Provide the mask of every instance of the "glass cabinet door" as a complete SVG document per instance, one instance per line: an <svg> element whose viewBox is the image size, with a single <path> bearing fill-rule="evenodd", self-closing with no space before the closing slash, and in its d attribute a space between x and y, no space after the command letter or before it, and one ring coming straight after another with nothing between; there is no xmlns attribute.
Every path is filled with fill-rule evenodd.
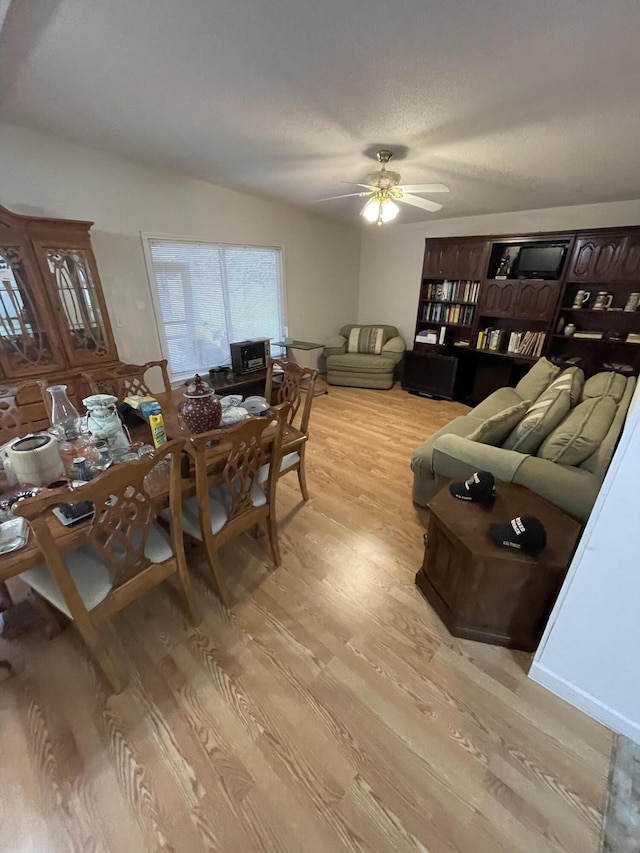
<svg viewBox="0 0 640 853"><path fill-rule="evenodd" d="M12 235L8 237L0 231L0 366L5 377L39 374L64 367L64 361L58 341L59 337L51 316L51 309L41 291L40 279L33 262L30 249Z"/></svg>
<svg viewBox="0 0 640 853"><path fill-rule="evenodd" d="M78 366L112 360L116 351L109 323L105 322L106 310L91 249L36 245L42 267L44 261L46 273L53 286L53 292L59 306L58 316L63 328L63 341L70 363Z"/></svg>

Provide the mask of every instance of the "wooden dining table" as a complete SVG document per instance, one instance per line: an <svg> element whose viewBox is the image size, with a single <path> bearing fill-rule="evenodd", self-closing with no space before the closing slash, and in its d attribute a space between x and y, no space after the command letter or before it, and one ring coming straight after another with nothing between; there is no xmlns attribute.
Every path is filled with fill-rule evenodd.
<svg viewBox="0 0 640 853"><path fill-rule="evenodd" d="M17 550L0 556L0 582L3 582L46 560L46 556L41 551L31 532L27 544ZM154 395L162 409L168 439L184 438L188 441L192 435L184 423L179 413L179 406L183 398L183 388ZM56 541L64 551L73 548L75 543L80 541L91 520L79 521L67 527L52 516L49 521L52 532ZM285 455L298 449L307 439L306 435L293 426L286 424L284 430L281 454ZM132 439L150 442L150 427L141 417L138 423L130 429ZM189 476L182 480L184 495L195 493L195 476L192 469ZM269 460L269 443L267 443L265 462ZM268 442L271 427L264 433Z"/></svg>
<svg viewBox="0 0 640 853"><path fill-rule="evenodd" d="M20 549L0 555L0 583L4 583L32 567L46 561L46 554L42 552L31 531L27 543ZM188 441L192 436L180 415L179 407L183 399L183 387L168 392L156 394L155 397L162 409L168 439L184 438ZM49 524L53 535L60 550L69 550L82 542L91 519L81 520L69 526L65 526L53 516L49 516ZM286 424L283 433L282 451L283 455L296 451L307 440L307 436L292 425ZM139 416L137 423L130 425L131 440L149 443L151 436L149 424ZM195 473L191 464L189 474L181 480L184 497L195 493ZM10 663L0 654L0 682L10 671ZM269 432L275 433L275 427L270 427L264 432L267 440L265 461L269 462L270 452ZM168 489L163 495L161 486L157 495L158 499L168 498ZM61 493L61 501L68 498L68 492ZM19 622L24 616L17 616Z"/></svg>

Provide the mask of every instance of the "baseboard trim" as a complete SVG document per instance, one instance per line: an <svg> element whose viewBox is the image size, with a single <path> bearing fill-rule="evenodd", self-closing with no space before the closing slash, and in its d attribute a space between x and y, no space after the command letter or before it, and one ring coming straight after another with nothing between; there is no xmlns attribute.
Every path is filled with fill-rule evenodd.
<svg viewBox="0 0 640 853"><path fill-rule="evenodd" d="M534 681L604 725L611 730L627 737L636 743L640 745L640 725L616 711L612 708L561 677L538 662L534 661L529 671L529 677Z"/></svg>

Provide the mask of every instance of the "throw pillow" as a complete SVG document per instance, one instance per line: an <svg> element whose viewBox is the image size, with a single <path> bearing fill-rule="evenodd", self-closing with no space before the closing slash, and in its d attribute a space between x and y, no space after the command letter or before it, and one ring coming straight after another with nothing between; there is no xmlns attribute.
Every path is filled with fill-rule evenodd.
<svg viewBox="0 0 640 853"><path fill-rule="evenodd" d="M513 450L525 454L534 454L548 435L564 420L571 408L571 398L568 390L561 390L554 396L547 397L547 392L534 402L525 415L509 435L502 445L505 449Z"/></svg>
<svg viewBox="0 0 640 853"><path fill-rule="evenodd" d="M606 396L612 397L616 403L620 402L624 394L627 384L626 378L620 374L612 372L601 372L589 378L585 384L582 393L583 399Z"/></svg>
<svg viewBox="0 0 640 853"><path fill-rule="evenodd" d="M555 399L560 391L565 390L569 392L572 407L576 405L580 400L585 382L585 376L583 370L575 366L566 369L556 376L545 390L537 399L540 400Z"/></svg>
<svg viewBox="0 0 640 853"><path fill-rule="evenodd" d="M586 459L596 450L607 434L616 412L616 403L611 396L587 399L576 406L559 426L554 429L542 444L536 456L564 465L577 465Z"/></svg>
<svg viewBox="0 0 640 853"><path fill-rule="evenodd" d="M366 353L380 355L382 348L384 331L382 327L366 326L361 327L354 327L349 334L348 349L348 353Z"/></svg>
<svg viewBox="0 0 640 853"><path fill-rule="evenodd" d="M470 440L495 446L499 446L525 414L532 402L529 399L508 408L494 415L486 420L475 429L468 437Z"/></svg>
<svg viewBox="0 0 640 853"><path fill-rule="evenodd" d="M560 368L550 362L545 358L540 358L520 381L516 386L515 390L522 399L536 400L558 373L560 372Z"/></svg>

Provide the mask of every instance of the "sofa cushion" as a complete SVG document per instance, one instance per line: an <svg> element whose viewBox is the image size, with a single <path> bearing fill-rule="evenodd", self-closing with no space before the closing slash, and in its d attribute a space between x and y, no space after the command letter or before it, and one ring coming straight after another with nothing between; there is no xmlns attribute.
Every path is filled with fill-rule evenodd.
<svg viewBox="0 0 640 853"><path fill-rule="evenodd" d="M562 423L553 430L539 448L537 455L552 462L568 465L577 465L593 453L606 436L616 412L616 404L613 398L605 396L586 400L578 404L569 414Z"/></svg>
<svg viewBox="0 0 640 853"><path fill-rule="evenodd" d="M583 400L596 397L611 396L618 404L623 397L627 384L627 379L620 374L612 372L601 372L589 378L585 384L582 393Z"/></svg>
<svg viewBox="0 0 640 853"><path fill-rule="evenodd" d="M364 326L360 327L354 327L351 331L349 336L347 349L348 353L366 353L379 355L382 348L384 331L381 327L369 326Z"/></svg>
<svg viewBox="0 0 640 853"><path fill-rule="evenodd" d="M359 353L347 353L342 355L332 355L327 358L327 369L332 372L341 371L345 371L353 373L393 373L395 366L393 359L378 355Z"/></svg>
<svg viewBox="0 0 640 853"><path fill-rule="evenodd" d="M522 402L522 399L514 388L506 386L496 390L483 400L469 413L472 417L484 420L504 410L509 407Z"/></svg>
<svg viewBox="0 0 640 853"><path fill-rule="evenodd" d="M472 433L467 436L470 440L496 446L501 444L526 413L531 404L531 400L525 400L501 411L482 422Z"/></svg>
<svg viewBox="0 0 640 853"><path fill-rule="evenodd" d="M550 362L545 358L540 358L517 384L515 389L522 400L523 399L536 400L560 371L560 368Z"/></svg>
<svg viewBox="0 0 640 853"><path fill-rule="evenodd" d="M526 454L534 454L538 449L545 438L564 420L571 408L571 398L568 390L560 390L554 396L548 395L548 391L534 402L521 420L512 431L502 445L503 448Z"/></svg>
<svg viewBox="0 0 640 853"><path fill-rule="evenodd" d="M555 400L559 391L568 390L572 408L581 400L583 387L585 383L585 376L583 371L579 367L573 366L564 370L552 380L548 386L536 400Z"/></svg>

